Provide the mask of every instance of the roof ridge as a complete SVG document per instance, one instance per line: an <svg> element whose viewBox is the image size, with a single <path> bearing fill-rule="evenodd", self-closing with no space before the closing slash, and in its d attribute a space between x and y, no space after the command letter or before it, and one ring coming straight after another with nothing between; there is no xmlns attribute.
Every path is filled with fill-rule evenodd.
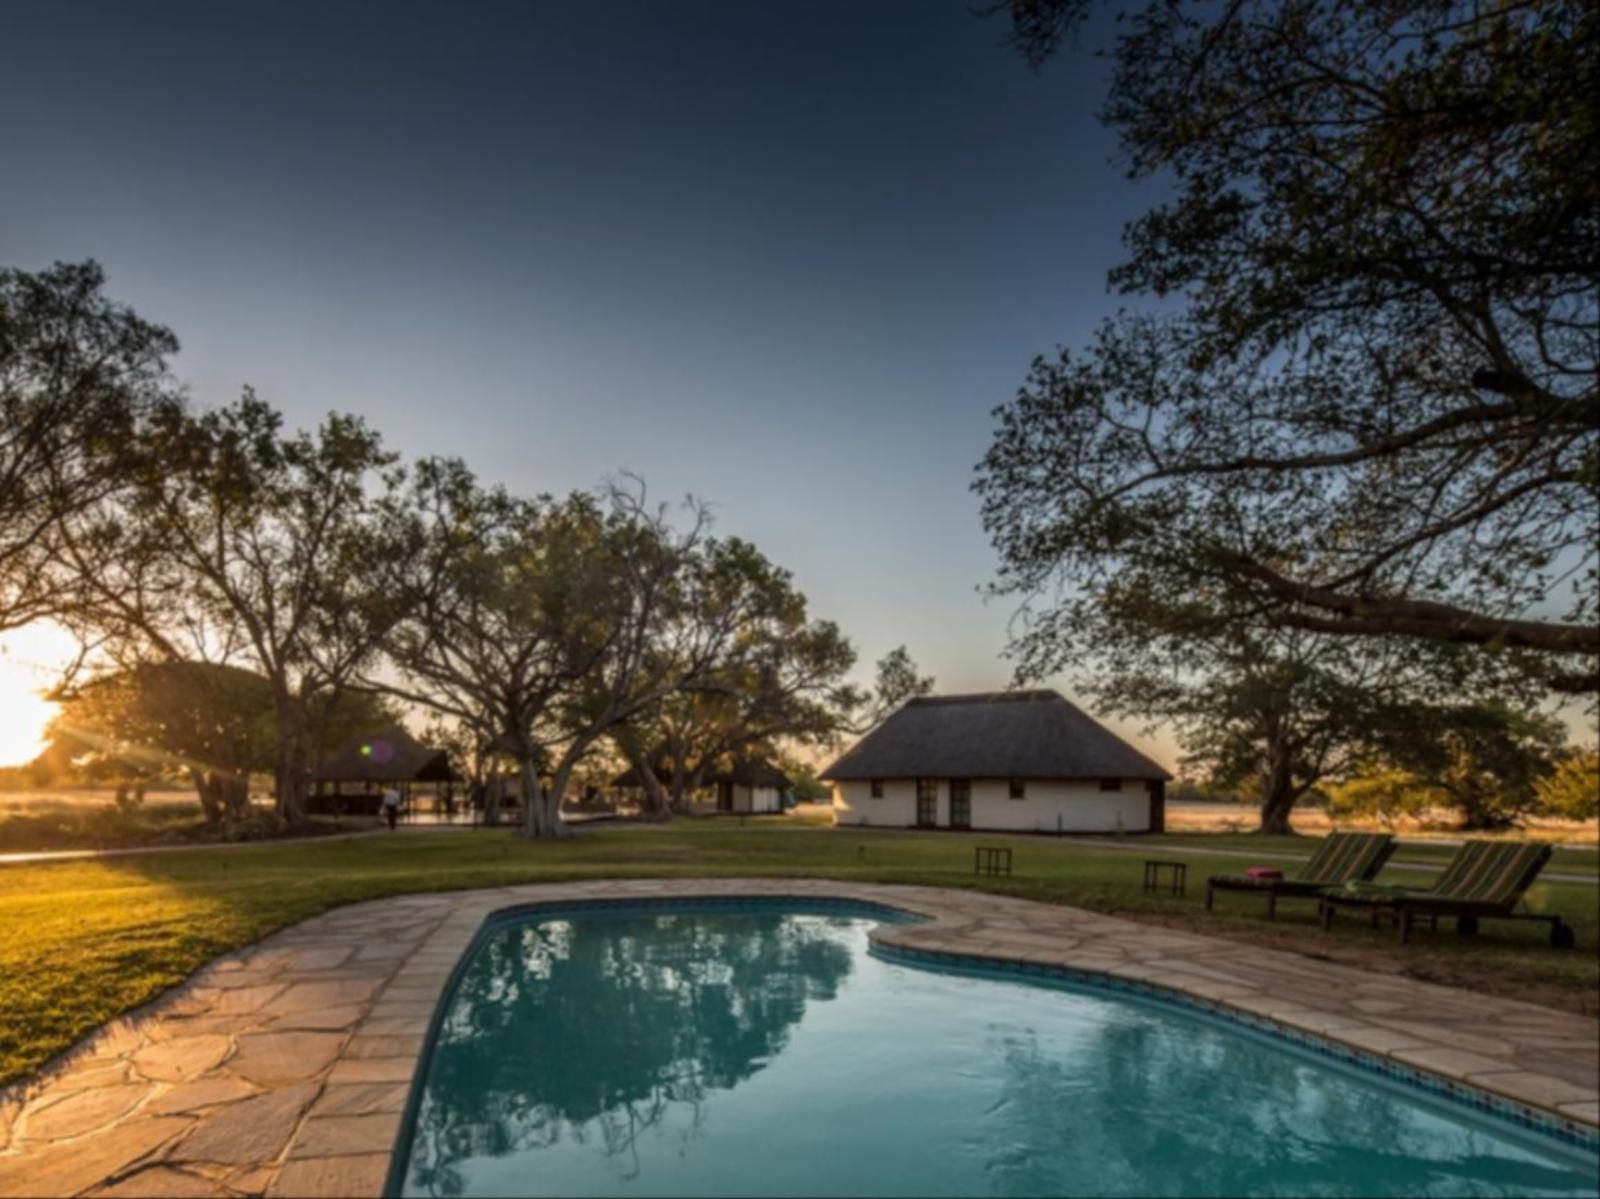
<svg viewBox="0 0 1600 1199"><path fill-rule="evenodd" d="M1027 690L1003 690L986 692L914 697L905 706L929 706L947 704L968 704L1010 702L1045 702L1052 701L1069 702L1059 692L1049 689L1031 689Z"/></svg>

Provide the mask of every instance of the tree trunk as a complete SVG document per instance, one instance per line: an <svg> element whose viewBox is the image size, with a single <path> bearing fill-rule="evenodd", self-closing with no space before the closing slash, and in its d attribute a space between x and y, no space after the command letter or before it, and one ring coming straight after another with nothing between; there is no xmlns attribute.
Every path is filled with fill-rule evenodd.
<svg viewBox="0 0 1600 1199"><path fill-rule="evenodd" d="M570 751L558 766L552 780L552 786L546 791L539 783L535 761L531 755L520 760L525 814L523 835L536 839L568 837L573 832L560 818L560 803L576 762Z"/></svg>
<svg viewBox="0 0 1600 1199"><path fill-rule="evenodd" d="M218 782L219 791L228 815L235 819L244 819L249 813L249 774L229 775L219 775Z"/></svg>
<svg viewBox="0 0 1600 1199"><path fill-rule="evenodd" d="M1290 814L1301 791L1295 784L1292 773L1291 757L1288 745L1278 741L1270 746L1270 765L1262 781L1260 820L1257 832L1262 834L1293 835L1294 831L1290 823Z"/></svg>
<svg viewBox="0 0 1600 1199"><path fill-rule="evenodd" d="M662 821L670 819L669 801L636 736L631 728L623 727L614 733L614 739L622 751L631 768L639 775L645 796L643 814L647 819Z"/></svg>
<svg viewBox="0 0 1600 1199"><path fill-rule="evenodd" d="M305 782L298 750L294 743L280 744L275 771L275 789L276 809L279 817L290 826L303 824L306 819L304 787Z"/></svg>
<svg viewBox="0 0 1600 1199"><path fill-rule="evenodd" d="M191 767L190 772L191 780L196 790L203 813L205 822L209 826L214 826L221 822L224 809L224 801L220 792L219 781L216 772L204 772L197 768Z"/></svg>

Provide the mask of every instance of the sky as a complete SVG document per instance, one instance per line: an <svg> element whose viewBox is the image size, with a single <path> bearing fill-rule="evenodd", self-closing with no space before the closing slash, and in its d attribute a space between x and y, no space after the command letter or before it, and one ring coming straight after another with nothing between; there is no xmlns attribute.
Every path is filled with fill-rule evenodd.
<svg viewBox="0 0 1600 1199"><path fill-rule="evenodd" d="M1155 202L1160 184L1129 182L1096 112L1106 84L1096 28L1037 73L1006 42L1007 26L968 0L764 5L747 3L115 4L6 0L0 46L0 263L30 269L93 256L108 270L110 294L176 330L184 348L174 365L197 405L228 403L248 383L301 427L336 409L362 414L404 455L460 455L484 477L528 494L587 488L624 469L642 475L660 499L693 494L712 504L720 533L746 537L794 575L816 616L837 620L869 663L902 642L945 692L999 689L1011 680L1002 652L1014 603L983 598L997 566L968 486L993 430L992 408L1013 396L1035 354L1082 342L1119 301L1105 287L1124 222ZM0 654L0 671L21 679L54 650L37 631Z"/></svg>

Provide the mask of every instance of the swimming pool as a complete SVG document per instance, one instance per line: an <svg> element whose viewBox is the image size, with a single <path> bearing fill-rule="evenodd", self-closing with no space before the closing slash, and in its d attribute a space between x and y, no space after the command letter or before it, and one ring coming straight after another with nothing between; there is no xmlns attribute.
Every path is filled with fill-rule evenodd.
<svg viewBox="0 0 1600 1199"><path fill-rule="evenodd" d="M1600 1173L1594 1154L1223 1023L1109 993L1051 987L909 965L871 953L867 933L887 912L808 911L801 903L538 911L489 921L443 1000L397 1148L389 1192L410 1195L1594 1195Z"/></svg>

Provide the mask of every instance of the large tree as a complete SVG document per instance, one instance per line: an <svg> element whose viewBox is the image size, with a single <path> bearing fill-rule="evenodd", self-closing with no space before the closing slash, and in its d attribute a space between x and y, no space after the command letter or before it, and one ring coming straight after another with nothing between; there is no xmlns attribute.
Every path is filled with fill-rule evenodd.
<svg viewBox="0 0 1600 1199"><path fill-rule="evenodd" d="M384 491L398 483L393 457L360 419L332 414L316 432L285 433L280 414L250 391L231 406L195 414L174 405L138 447L133 495L66 543L65 556L74 576L74 620L101 640L114 661L199 659L242 666L264 679L271 697L275 743L273 771L278 814L290 824L304 820L306 773L322 743L321 717L340 703L400 612L401 597L378 584L389 563L409 548L386 543L379 515Z"/></svg>
<svg viewBox="0 0 1600 1199"><path fill-rule="evenodd" d="M855 650L834 623L809 619L804 595L794 588L790 573L773 565L751 544L735 538L705 542L693 563L700 602L685 609L690 618L710 625L727 624L734 633L715 640L721 651L692 681L613 729L613 740L637 773L646 794L646 810L659 817L683 810L707 774L732 755L771 755L780 741L804 744L828 738L836 727L841 706L854 703L854 692L844 677L855 661Z"/></svg>
<svg viewBox="0 0 1600 1199"><path fill-rule="evenodd" d="M72 754L151 776L185 775L192 783L208 824L248 814L251 775L273 770L278 742L273 691L267 678L250 670L207 662L157 659L96 676L60 696L61 710L50 726L50 740ZM337 697L322 695L306 715L322 749L391 722L397 717L372 695L347 691Z"/></svg>
<svg viewBox="0 0 1600 1199"><path fill-rule="evenodd" d="M559 806L574 772L614 731L706 673L741 624L736 603L706 617L725 578L696 570L695 557L704 535L704 515L696 508L687 531L675 531L664 510L647 505L641 488L625 483L596 493L526 500L484 486L458 461L419 463L412 493L390 515L416 549L395 559L392 589L408 611L385 638L398 677L373 676L369 681L467 726L492 751L516 763L521 780L525 832L536 837L565 835Z"/></svg>
<svg viewBox="0 0 1600 1199"><path fill-rule="evenodd" d="M96 263L59 264L39 273L0 268L0 631L59 614L70 604L70 588L52 562L62 527L126 487L125 452L154 412L172 401L165 360L178 350L177 340L169 330L144 320L104 295L104 273Z"/></svg>
<svg viewBox="0 0 1600 1199"><path fill-rule="evenodd" d="M1600 13L1591 5L1550 0L1492 5L1426 0L1380 5L1333 5L1311 0L1232 0L1208 5L1151 4L1132 15L1119 41L1105 117L1120 136L1133 175L1164 177L1173 196L1127 227L1128 259L1111 277L1122 291L1165 300L1151 311L1112 317L1090 345L1036 361L1030 381L1007 408L977 481L985 523L1002 556L1002 588L1032 597L1046 621L1057 593L1068 596L1058 627L1070 624L1073 599L1112 587L1131 564L1161 556L1183 565L1189 588L1217 592L1242 626L1263 622L1341 637L1408 638L1510 651L1558 693L1599 691L1600 397L1595 385L1600 316L1600 157L1596 157ZM1023 51L1042 62L1091 6L1082 0L1017 0L1009 6Z"/></svg>
<svg viewBox="0 0 1600 1199"><path fill-rule="evenodd" d="M409 493L388 512L396 537L413 543L415 551L395 558L387 586L405 599L406 615L388 630L384 645L395 671L369 673L367 681L457 724L485 758L504 757L521 773L525 805L539 790L538 777L546 759L540 728L551 705L604 654L612 630L606 617L613 597L591 551L598 538L602 514L589 496L525 501L498 487L484 487L460 461L436 459L418 463ZM499 821L498 789L488 788L486 820Z"/></svg>

